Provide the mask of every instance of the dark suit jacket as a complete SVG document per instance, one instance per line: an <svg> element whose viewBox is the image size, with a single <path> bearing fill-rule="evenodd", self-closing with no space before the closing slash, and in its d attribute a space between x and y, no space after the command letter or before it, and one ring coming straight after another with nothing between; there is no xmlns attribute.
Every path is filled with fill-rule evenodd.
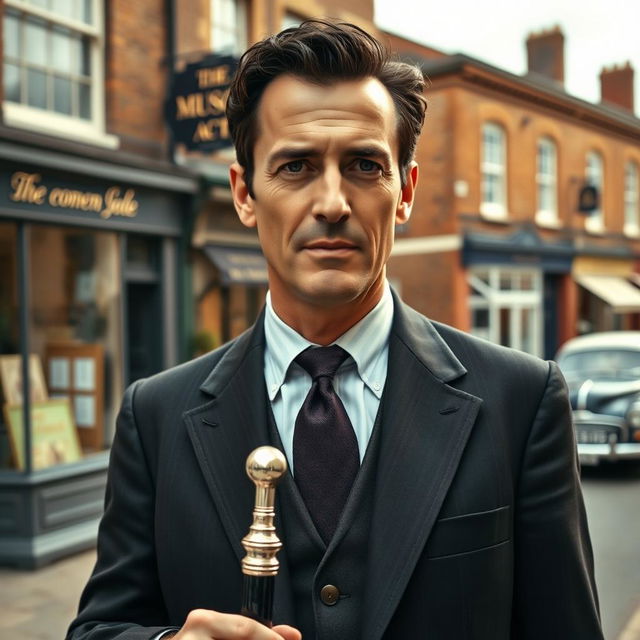
<svg viewBox="0 0 640 640"><path fill-rule="evenodd" d="M405 638L432 640L601 640L591 550L580 489L574 439L564 383L555 365L486 342L424 318L396 299L380 443L362 620L362 639ZM255 447L269 442L263 370L263 329L261 319L254 329L210 354L135 384L125 394L112 450L105 513L100 529L98 562L80 602L80 614L69 629L72 638L148 638L165 626L180 626L191 608L211 608L231 612L239 611L241 588L240 558L244 555L240 542L250 524L254 490L243 469L246 456ZM286 561L276 581L275 621L295 624Z"/></svg>

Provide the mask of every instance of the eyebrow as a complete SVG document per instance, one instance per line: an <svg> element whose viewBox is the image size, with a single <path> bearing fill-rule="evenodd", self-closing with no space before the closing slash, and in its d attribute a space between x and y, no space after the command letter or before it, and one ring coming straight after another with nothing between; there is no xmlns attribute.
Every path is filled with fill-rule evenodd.
<svg viewBox="0 0 640 640"><path fill-rule="evenodd" d="M308 158L314 158L322 155L320 151L312 147L285 147L276 151L268 158L267 165L270 169L275 164L283 160L291 161ZM347 155L354 157L377 158L381 160L387 165L391 165L392 161L390 154L385 150L377 146L368 146L355 147L347 149Z"/></svg>

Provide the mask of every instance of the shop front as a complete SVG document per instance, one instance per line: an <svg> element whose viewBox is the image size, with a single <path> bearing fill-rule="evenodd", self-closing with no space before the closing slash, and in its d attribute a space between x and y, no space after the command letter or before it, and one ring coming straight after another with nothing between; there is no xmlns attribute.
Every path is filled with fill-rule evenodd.
<svg viewBox="0 0 640 640"><path fill-rule="evenodd" d="M2 394L2 416L0 420L0 564L30 568L93 545L102 508L108 456L120 399L127 384L184 360L186 350L181 309L186 309L182 269L188 240L189 218L197 182L185 172L164 172L110 163L7 142L0 152L0 387Z"/></svg>
<svg viewBox="0 0 640 640"><path fill-rule="evenodd" d="M562 243L553 244L543 241L533 230L523 229L508 236L466 232L463 244L463 262L467 270L467 276L472 333L495 343L515 348L540 357L552 358L565 337L566 308L563 303L567 284L570 279L573 250L571 245Z"/></svg>
<svg viewBox="0 0 640 640"><path fill-rule="evenodd" d="M577 286L578 296L578 327L580 333L590 333L596 331L629 330L636 329L640 326L640 289L635 284L634 262L632 257L620 257L602 254L577 256L573 264L572 274Z"/></svg>

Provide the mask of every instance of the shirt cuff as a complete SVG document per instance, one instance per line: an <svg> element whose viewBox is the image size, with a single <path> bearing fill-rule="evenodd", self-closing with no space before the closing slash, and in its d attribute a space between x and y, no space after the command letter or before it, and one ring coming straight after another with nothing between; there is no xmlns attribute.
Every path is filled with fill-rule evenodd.
<svg viewBox="0 0 640 640"><path fill-rule="evenodd" d="M164 630L160 632L153 636L150 640L158 640L167 639L171 637L177 633L181 629L178 627L172 627Z"/></svg>

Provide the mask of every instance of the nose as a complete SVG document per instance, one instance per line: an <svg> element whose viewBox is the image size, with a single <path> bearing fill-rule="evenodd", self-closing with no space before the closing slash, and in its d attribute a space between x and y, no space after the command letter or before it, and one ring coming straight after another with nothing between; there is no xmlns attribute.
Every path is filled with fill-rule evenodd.
<svg viewBox="0 0 640 640"><path fill-rule="evenodd" d="M316 218L331 223L339 222L347 219L351 212L349 202L346 194L344 188L343 176L338 168L327 168L324 173L322 179L317 181L312 213Z"/></svg>

